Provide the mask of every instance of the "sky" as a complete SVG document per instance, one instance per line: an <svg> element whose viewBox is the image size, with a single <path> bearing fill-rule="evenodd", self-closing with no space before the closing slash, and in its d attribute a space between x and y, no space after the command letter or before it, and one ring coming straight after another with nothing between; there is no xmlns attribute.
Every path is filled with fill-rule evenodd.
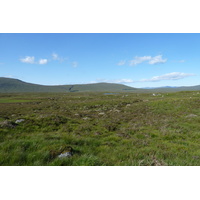
<svg viewBox="0 0 200 200"><path fill-rule="evenodd" d="M82 84L103 82L124 84L130 86L138 88L147 87L177 86L187 86L200 85L200 34L196 33L115 33L23 33L0 33L0 77L16 78L26 82L47 85Z"/></svg>

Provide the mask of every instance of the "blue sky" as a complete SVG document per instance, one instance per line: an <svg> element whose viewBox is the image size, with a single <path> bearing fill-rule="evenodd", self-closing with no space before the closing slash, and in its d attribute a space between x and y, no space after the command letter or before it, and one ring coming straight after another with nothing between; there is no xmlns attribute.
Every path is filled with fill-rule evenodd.
<svg viewBox="0 0 200 200"><path fill-rule="evenodd" d="M92 33L88 34L84 33L48 34L50 33L38 34L35 33L31 34L6 34L0 34L0 77L4 77L17 78L27 82L48 85L73 84L105 82L120 83L134 87L185 86L199 85L200 65L200 34L179 34L145 33L141 34L121 33L107 33L103 34Z"/></svg>

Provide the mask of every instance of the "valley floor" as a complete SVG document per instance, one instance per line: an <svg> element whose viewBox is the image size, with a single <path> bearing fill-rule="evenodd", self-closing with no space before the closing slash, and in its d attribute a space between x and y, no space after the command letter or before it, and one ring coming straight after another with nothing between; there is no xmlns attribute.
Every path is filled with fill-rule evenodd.
<svg viewBox="0 0 200 200"><path fill-rule="evenodd" d="M144 94L128 93L84 93L50 94L0 94L0 166L14 166L18 165L23 166L44 166L48 165L65 166L160 166L189 166L200 165L200 92L196 91L192 92L160 93L148 93ZM68 155L64 158L63 154Z"/></svg>

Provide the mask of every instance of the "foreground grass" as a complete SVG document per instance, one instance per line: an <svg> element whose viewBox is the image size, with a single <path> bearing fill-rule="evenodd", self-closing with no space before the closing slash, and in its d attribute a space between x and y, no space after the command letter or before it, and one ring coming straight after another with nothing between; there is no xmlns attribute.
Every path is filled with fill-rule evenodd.
<svg viewBox="0 0 200 200"><path fill-rule="evenodd" d="M175 166L192 165L200 165L200 94L197 92L178 92L180 93L159 94L155 96L151 94L112 94L106 95L102 93L87 93L83 94L79 93L57 94L4 94L0 95L0 165L36 165L43 166L48 165L99 166L103 165L108 166L121 166L125 165L136 166L152 166L171 165ZM58 155L64 151L67 146L74 148L74 153L72 157L60 159ZM25 121L18 123L15 122L21 118Z"/></svg>

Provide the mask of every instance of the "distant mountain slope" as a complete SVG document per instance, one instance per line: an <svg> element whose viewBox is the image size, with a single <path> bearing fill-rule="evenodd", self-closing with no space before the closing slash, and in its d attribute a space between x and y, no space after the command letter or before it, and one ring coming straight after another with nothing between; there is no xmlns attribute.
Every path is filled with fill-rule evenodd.
<svg viewBox="0 0 200 200"><path fill-rule="evenodd" d="M198 86L193 86L177 87L165 87L150 89L143 89L143 92L172 92L187 91L196 91L200 90L200 85L196 85Z"/></svg>
<svg viewBox="0 0 200 200"><path fill-rule="evenodd" d="M132 91L137 89L132 87L131 87L120 84L110 83L97 83L93 84L89 84L75 85L74 86L72 89L72 91L95 91L100 92L109 91L113 92Z"/></svg>
<svg viewBox="0 0 200 200"><path fill-rule="evenodd" d="M21 80L9 78L1 78L0 76L0 93L19 93L28 92L32 93L37 92L43 93L50 92L58 93L61 92L136 92L140 93L140 92L144 93L167 92L189 91L191 91L200 90L200 85L187 87L165 87L157 88L143 89L135 88L120 84L110 83L103 83L85 84L65 85L51 86L47 86L36 84L29 83L21 81Z"/></svg>
<svg viewBox="0 0 200 200"><path fill-rule="evenodd" d="M0 78L0 93L11 93L30 92L105 92L119 92L137 90L134 88L130 87L120 84L105 83L87 84L67 85L49 86L27 83L17 79L7 78Z"/></svg>
<svg viewBox="0 0 200 200"><path fill-rule="evenodd" d="M27 83L17 79L5 78L0 78L0 92L3 93L27 92L65 92L68 88L64 86L44 86L35 84Z"/></svg>

